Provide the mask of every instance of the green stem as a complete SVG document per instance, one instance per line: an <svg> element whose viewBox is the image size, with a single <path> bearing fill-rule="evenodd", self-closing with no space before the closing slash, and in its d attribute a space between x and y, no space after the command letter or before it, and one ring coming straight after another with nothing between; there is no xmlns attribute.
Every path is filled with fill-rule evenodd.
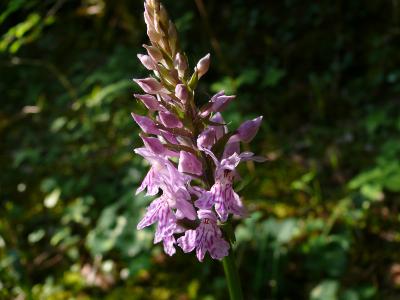
<svg viewBox="0 0 400 300"><path fill-rule="evenodd" d="M222 262L224 269L226 279L231 300L243 300L243 297L241 285L238 270L235 261L234 254L232 248L231 248L229 252L229 255L225 257L222 261Z"/></svg>

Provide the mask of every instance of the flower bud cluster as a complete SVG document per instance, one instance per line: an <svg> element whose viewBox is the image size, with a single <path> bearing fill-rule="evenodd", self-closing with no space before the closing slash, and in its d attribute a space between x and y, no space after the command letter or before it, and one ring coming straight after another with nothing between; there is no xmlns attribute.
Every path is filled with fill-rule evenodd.
<svg viewBox="0 0 400 300"><path fill-rule="evenodd" d="M248 143L254 138L261 124L262 116L245 122L235 131L229 133L221 113L235 97L227 95L222 91L213 96L205 106L199 108L195 101L195 91L198 80L207 73L210 65L210 54L204 55L190 74L187 57L180 49L175 25L169 19L166 10L158 0L146 0L144 14L150 45L143 45L147 53L137 55L145 68L153 72L154 76L142 79L133 79L141 87L145 94L135 94L136 98L147 108L149 113L145 116L132 113L133 118L143 132L140 136L144 145L134 151L143 157L151 166L137 193L144 191L150 196L159 195L148 207L144 216L137 226L138 230L156 223L154 243L162 242L166 253L172 256L176 251L176 246L181 247L184 252L196 251L197 258L202 262L207 251L213 259L221 259L228 254L230 246L220 227L232 215L243 217L246 213L243 203L233 187L234 180L238 177L236 169L240 162L248 160L262 161L262 157L255 157L252 152L240 152L240 142Z"/></svg>

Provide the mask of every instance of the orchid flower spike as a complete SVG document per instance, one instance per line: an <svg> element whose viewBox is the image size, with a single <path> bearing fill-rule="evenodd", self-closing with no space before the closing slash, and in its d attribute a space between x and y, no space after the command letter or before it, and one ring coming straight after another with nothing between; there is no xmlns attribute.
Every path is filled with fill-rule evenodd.
<svg viewBox="0 0 400 300"><path fill-rule="evenodd" d="M235 131L230 133L221 114L236 97L221 91L212 96L208 103L201 108L196 105L195 94L197 82L210 68L210 54L205 55L195 66L193 74L189 74L188 59L179 47L177 32L164 7L156 0L146 0L144 16L150 41L150 45L144 45L147 54L138 54L138 58L145 68L154 74L145 79L133 79L145 93L134 95L148 111L147 115L131 114L134 120L143 132L140 136L145 146L133 150L148 162L150 169L136 192L145 192L149 196L157 196L147 208L142 219L137 226L138 231L152 225L156 226L154 243L162 243L166 255L174 255L178 245L186 254L195 250L198 261L204 261L207 252L212 259L221 260L230 253L230 242L220 225L230 221L230 217L243 218L247 213L244 203L235 190L235 181L239 178L237 168L240 162L251 160L262 162L262 158L250 152L241 152L241 143L249 143L259 130L262 120L262 116L245 122Z"/></svg>

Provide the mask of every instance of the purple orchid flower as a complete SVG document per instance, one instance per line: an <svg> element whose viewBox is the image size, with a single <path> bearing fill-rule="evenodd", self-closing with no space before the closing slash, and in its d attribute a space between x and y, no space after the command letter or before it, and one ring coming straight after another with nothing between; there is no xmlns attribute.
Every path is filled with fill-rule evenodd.
<svg viewBox="0 0 400 300"><path fill-rule="evenodd" d="M165 237L162 239L163 243L163 246L164 252L170 256L174 255L176 252L176 250L174 246L176 244L176 240L174 236L172 234L171 236ZM156 240L153 242L158 243L159 241L156 242Z"/></svg>
<svg viewBox="0 0 400 300"><path fill-rule="evenodd" d="M173 245L175 243L175 239L173 235L177 227L176 221L176 217L173 212L168 203L167 199L163 196L153 201L147 209L146 214L137 226L138 231L157 222L157 229L155 234L154 243L157 243L163 240L165 252L170 255L172 255L175 253L175 249Z"/></svg>
<svg viewBox="0 0 400 300"><path fill-rule="evenodd" d="M224 120L219 112L216 112L210 119L211 122L218 124L222 124L220 125L211 125L204 129L204 131L200 133L197 139L197 146L200 150L204 148L209 149L223 136L228 132L227 126L224 124Z"/></svg>
<svg viewBox="0 0 400 300"><path fill-rule="evenodd" d="M146 195L152 196L159 195L148 207L144 216L137 226L139 230L156 223L154 243L163 243L165 253L172 255L176 253L176 243L186 252L196 251L197 258L202 262L207 251L213 259L221 259L228 255L230 246L221 231L219 222L227 222L229 215L244 216L246 211L238 195L233 188L233 182L239 178L236 168L240 162L249 160L264 161L250 152L240 152L240 143L248 143L254 138L261 124L262 117L244 122L234 133L230 134L221 113L236 96L226 95L223 90L211 97L210 101L202 108L196 107L195 91L199 79L207 73L210 65L210 54L205 55L197 64L193 73L189 74L188 58L180 48L175 28L162 4L157 0L145 0L145 9L144 16L151 45L143 45L148 52L137 56L146 69L152 71L153 75L143 79L133 79L145 93L134 95L148 110L148 114L144 116L131 113L133 118L143 132L140 136L145 146L134 150L150 164L150 168L136 193L146 191ZM223 153L217 158L212 151L219 151L220 146L224 147ZM215 164L209 163L207 156L211 157Z"/></svg>
<svg viewBox="0 0 400 300"><path fill-rule="evenodd" d="M229 96L225 95L225 91L222 90L213 96L209 102L209 104L208 109L204 110L200 115L204 117L208 116L211 112L215 112L214 113L223 111L228 105L231 101L235 99L236 96Z"/></svg>
<svg viewBox="0 0 400 300"><path fill-rule="evenodd" d="M215 210L221 221L225 222L230 214L242 217L247 213L238 195L234 190L232 185L235 177L239 177L236 171L236 168L240 162L252 160L258 162L265 162L265 157L255 156L250 152L244 152L239 154L235 152L231 156L224 158L220 162L210 150L204 149L203 151L205 152L212 158L216 165L215 178L215 182L209 191L205 191L195 202L196 207L203 209L210 209L214 206Z"/></svg>
<svg viewBox="0 0 400 300"><path fill-rule="evenodd" d="M144 148L138 148L133 151L138 154L145 158L151 165L151 167L139 188L137 190L136 195L147 188L147 195L152 196L157 194L161 185L172 181L176 186L180 187L184 187L190 178L186 175L179 172L173 164L168 159L164 153L157 154L147 148L143 147Z"/></svg>
<svg viewBox="0 0 400 300"><path fill-rule="evenodd" d="M210 209L214 206L215 210L219 217L224 223L227 219L229 214L231 213L238 216L245 216L245 210L239 196L234 190L232 186L235 175L235 169L242 159L236 152L230 157L223 159L220 163L211 151L206 150L204 151L212 157L216 165L215 178L215 182L209 191L204 192L195 203L196 206L201 209Z"/></svg>
<svg viewBox="0 0 400 300"><path fill-rule="evenodd" d="M158 198L152 201L152 202L148 207L146 213L140 222L138 223L137 228L139 230L149 226L157 222L157 228L155 233L154 242L155 244L163 241L164 250L167 254L172 255L176 252L174 246L175 242L174 233L179 232L179 227L177 224L177 219L181 219L186 218L190 220L195 220L196 214L193 204L189 203L190 195L184 188L179 187L177 188L170 183L160 185L164 193Z"/></svg>
<svg viewBox="0 0 400 300"><path fill-rule="evenodd" d="M184 252L187 253L196 249L196 255L199 261L203 261L207 250L212 258L220 260L228 254L230 246L228 242L223 238L222 233L217 224L217 219L214 213L209 210L198 210L198 216L200 220L200 225L194 230L187 230L184 236L180 237L177 242Z"/></svg>
<svg viewBox="0 0 400 300"><path fill-rule="evenodd" d="M151 203L147 209L146 213L142 219L137 225L137 229L142 229L151 225L158 221L158 225L156 233L156 240L159 241L164 237L169 236L173 234L176 228L176 217L171 208L169 204L166 196L162 195L162 196L156 199Z"/></svg>

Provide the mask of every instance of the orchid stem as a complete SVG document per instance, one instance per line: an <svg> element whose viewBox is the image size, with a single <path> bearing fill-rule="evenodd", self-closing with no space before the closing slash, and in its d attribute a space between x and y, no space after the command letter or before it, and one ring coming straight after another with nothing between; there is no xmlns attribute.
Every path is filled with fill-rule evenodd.
<svg viewBox="0 0 400 300"><path fill-rule="evenodd" d="M229 251L229 255L225 257L222 261L223 266L230 296L230 300L243 300L243 296L242 291L241 284L237 267L235 261L235 259L232 247Z"/></svg>

